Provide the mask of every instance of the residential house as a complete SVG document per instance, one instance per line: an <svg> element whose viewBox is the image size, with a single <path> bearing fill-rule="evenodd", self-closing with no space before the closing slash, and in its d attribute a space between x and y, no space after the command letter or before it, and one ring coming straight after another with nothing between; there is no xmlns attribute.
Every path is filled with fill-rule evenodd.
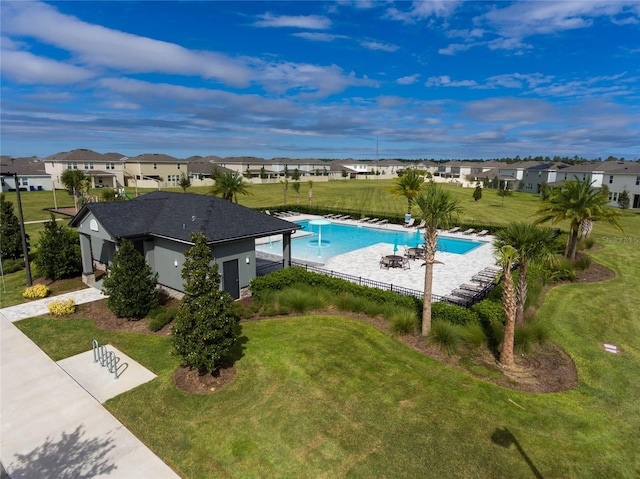
<svg viewBox="0 0 640 479"><path fill-rule="evenodd" d="M51 191L53 187L50 175L46 173L44 162L35 157L25 158L15 158L8 156L2 156L0 159L0 173L4 174L11 173L16 173L18 186L21 191L41 191L46 190ZM0 176L2 191L16 191L16 181L14 176Z"/></svg>
<svg viewBox="0 0 640 479"><path fill-rule="evenodd" d="M168 292L184 293L181 274L184 263L184 254L192 245L191 232L202 232L208 238L213 260L218 266L222 277L221 288L237 299L245 294L250 282L256 275L255 240L262 237L282 235L282 253L285 268L291 263L291 236L300 226L282 219L259 212L217 197L184 193L155 191L128 201L122 201L86 204L72 220L70 226L77 227L80 237L83 273L83 281L88 284L95 284L95 270L105 270L112 263L119 244L125 238L132 241L136 249L143 255L153 272L157 272L159 285Z"/></svg>
<svg viewBox="0 0 640 479"><path fill-rule="evenodd" d="M50 175L51 179L55 188L62 188L61 178L62 174L65 170L77 170L81 171L90 178L92 188L108 187L111 188L119 188L125 186L125 171L123 162L117 160L112 156L104 155L88 149L77 149L72 151L59 153L43 158L46 173Z"/></svg>
<svg viewBox="0 0 640 479"><path fill-rule="evenodd" d="M558 178L558 174L566 168L570 167L572 165L560 162L542 162L524 170L522 178L517 186L520 191L532 193L536 194L540 193L541 184L548 184L556 182Z"/></svg>
<svg viewBox="0 0 640 479"><path fill-rule="evenodd" d="M178 187L181 175L188 175L188 162L184 160L178 159L169 155L153 153L154 154L144 154L133 157L124 157L122 161L124 162L125 174L127 185L137 188L149 188Z"/></svg>
<svg viewBox="0 0 640 479"><path fill-rule="evenodd" d="M576 179L583 181L587 180L596 188L606 187L608 189L609 203L610 206L618 206L619 195L626 190L630 198L630 208L635 209L640 209L640 163L627 161L607 161L601 162L594 161L590 162L571 166L563 169L556 175L557 182Z"/></svg>

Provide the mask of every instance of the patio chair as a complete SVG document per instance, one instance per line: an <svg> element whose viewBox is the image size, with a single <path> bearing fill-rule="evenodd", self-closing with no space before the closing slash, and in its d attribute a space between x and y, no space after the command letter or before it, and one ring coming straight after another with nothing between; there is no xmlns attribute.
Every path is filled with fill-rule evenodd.
<svg viewBox="0 0 640 479"><path fill-rule="evenodd" d="M487 235L489 231L485 229L486 230L482 230L476 233L477 236L485 236Z"/></svg>
<svg viewBox="0 0 640 479"><path fill-rule="evenodd" d="M453 228L452 228L447 232L451 233L455 233L459 231L460 231L461 228L459 227L455 227Z"/></svg>
<svg viewBox="0 0 640 479"><path fill-rule="evenodd" d="M404 257L402 260L402 268L403 270L410 269L409 257Z"/></svg>
<svg viewBox="0 0 640 479"><path fill-rule="evenodd" d="M423 220L418 224L417 228L418 230L421 229L425 228L426 221L424 220Z"/></svg>
<svg viewBox="0 0 640 479"><path fill-rule="evenodd" d="M470 228L462 232L463 235L468 235L472 234L475 230L472 228Z"/></svg>
<svg viewBox="0 0 640 479"><path fill-rule="evenodd" d="M375 224L379 221L381 220L378 218L374 218L367 221L367 223L371 224Z"/></svg>
<svg viewBox="0 0 640 479"><path fill-rule="evenodd" d="M391 267L391 262L389 258L383 255L381 258L379 264L381 269L383 267L387 269L390 267Z"/></svg>
<svg viewBox="0 0 640 479"><path fill-rule="evenodd" d="M403 225L403 227L407 228L411 228L414 224L415 222L415 218L411 218L408 222Z"/></svg>
<svg viewBox="0 0 640 479"><path fill-rule="evenodd" d="M368 222L370 219L370 217L364 217L359 220L357 221L360 222Z"/></svg>
<svg viewBox="0 0 640 479"><path fill-rule="evenodd" d="M381 219L383 220L380 220L375 224L381 226L387 224L389 221L386 219Z"/></svg>
<svg viewBox="0 0 640 479"><path fill-rule="evenodd" d="M264 213L268 215L272 215L271 214L270 210L265 210Z"/></svg>

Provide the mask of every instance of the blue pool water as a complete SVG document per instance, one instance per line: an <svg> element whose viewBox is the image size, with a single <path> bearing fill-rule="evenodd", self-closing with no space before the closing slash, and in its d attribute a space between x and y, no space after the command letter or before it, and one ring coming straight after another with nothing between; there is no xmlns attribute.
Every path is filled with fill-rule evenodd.
<svg viewBox="0 0 640 479"><path fill-rule="evenodd" d="M317 225L311 224L307 221L296 222L303 227L302 231L313 234L292 240L292 258L297 259L323 263L332 257L380 243L386 243L396 246L402 255L405 247L415 247L423 244L424 240L422 234L414 229L407 231L393 231L363 226L355 226L332 223L327 225ZM464 254L485 243L484 242L471 240L438 237L438 251L459 254ZM267 252L270 245L263 245L259 250Z"/></svg>

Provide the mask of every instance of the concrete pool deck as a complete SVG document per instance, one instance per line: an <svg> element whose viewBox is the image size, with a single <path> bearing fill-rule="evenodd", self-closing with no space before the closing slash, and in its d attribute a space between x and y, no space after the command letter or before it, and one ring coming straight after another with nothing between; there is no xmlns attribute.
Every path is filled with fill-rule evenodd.
<svg viewBox="0 0 640 479"><path fill-rule="evenodd" d="M410 269L394 268L380 268L379 262L382 255L388 255L393 254L394 245L390 243L380 243L333 257L318 267L328 270L391 284L419 291L424 291L424 260L410 260ZM495 266L495 259L493 255L492 236L478 237L474 235L463 235L459 233L450 233L444 232L439 236L462 239L481 241L482 245L465 254L457 254L442 252L436 252L436 260L442 262L434 264L433 289L433 294L439 296L446 296L462 284L471 282L471 278L480 271L489 266ZM388 224L377 227L389 231L415 231L415 227L408 229L400 225ZM300 215L284 218L290 221L300 221L317 218L309 215ZM354 220L331 220L338 224L356 225L361 224ZM403 254L405 245L399 244L397 254ZM271 241L276 243L280 238L273 237ZM307 232L300 235L297 231L293 238L301 236ZM278 252L278 246L273 249Z"/></svg>

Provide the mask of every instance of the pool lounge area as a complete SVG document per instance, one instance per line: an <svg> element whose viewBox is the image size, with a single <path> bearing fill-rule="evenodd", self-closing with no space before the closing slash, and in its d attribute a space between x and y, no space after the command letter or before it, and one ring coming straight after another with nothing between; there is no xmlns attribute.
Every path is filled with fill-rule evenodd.
<svg viewBox="0 0 640 479"><path fill-rule="evenodd" d="M421 259L409 260L409 268L380 268L380 257L396 253L403 255L405 246L415 247L416 228L404 228L400 225L386 224L367 228L382 230L391 236L386 236L391 242L379 242L330 257L326 254L318 259L317 247L315 260L296 257L296 247L292 247L294 261L315 265L327 270L387 283L423 292L425 268ZM441 251L436 252L436 259L439 263L434 264L433 287L433 295L446 296L462 284L470 282L472 277L485 268L495 265L492 243L493 237L474 238L457 233L450 234L445 232L439 235L443 238L471 241L474 245L463 254ZM256 246L256 254L265 257L275 259L281 254L281 246L279 238L263 238ZM301 239L306 237L308 241L318 240L312 227L310 231L305 228L292 237ZM287 218L287 220L300 223L318 218L305 215ZM358 222L354 220L332 221L333 224L344 224L358 227ZM321 246L325 241L332 241L324 230ZM403 238L411 238L414 242L406 243Z"/></svg>

